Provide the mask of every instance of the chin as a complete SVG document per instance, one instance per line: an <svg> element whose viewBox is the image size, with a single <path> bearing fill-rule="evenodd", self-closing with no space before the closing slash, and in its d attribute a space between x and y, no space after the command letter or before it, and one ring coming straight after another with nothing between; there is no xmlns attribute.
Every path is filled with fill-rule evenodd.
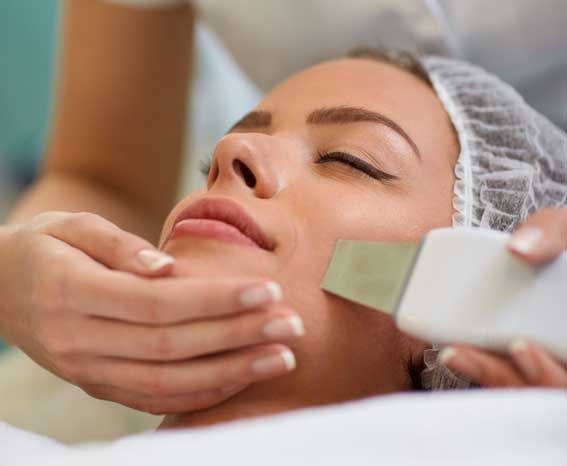
<svg viewBox="0 0 567 466"><path fill-rule="evenodd" d="M190 274L191 276L246 275L270 278L274 275L277 268L276 256L262 249L219 241L199 238L181 238L169 242L162 251L176 258L176 274L183 275Z"/></svg>

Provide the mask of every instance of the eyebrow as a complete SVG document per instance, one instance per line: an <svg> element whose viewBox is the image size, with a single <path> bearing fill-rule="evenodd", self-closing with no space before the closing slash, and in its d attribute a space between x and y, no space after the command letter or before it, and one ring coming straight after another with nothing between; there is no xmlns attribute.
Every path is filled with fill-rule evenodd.
<svg viewBox="0 0 567 466"><path fill-rule="evenodd" d="M266 128L271 126L272 118L271 112L265 111L251 111L235 123L227 132L227 134L239 129Z"/></svg>
<svg viewBox="0 0 567 466"><path fill-rule="evenodd" d="M417 157L421 159L420 151L417 145L405 130L393 120L382 114L361 107L341 106L336 107L325 107L312 111L306 119L306 123L311 125L346 124L361 122L372 122L384 125L395 131L411 146ZM251 111L233 125L227 133L229 133L237 129L270 128L272 121L272 116L271 112L265 111Z"/></svg>

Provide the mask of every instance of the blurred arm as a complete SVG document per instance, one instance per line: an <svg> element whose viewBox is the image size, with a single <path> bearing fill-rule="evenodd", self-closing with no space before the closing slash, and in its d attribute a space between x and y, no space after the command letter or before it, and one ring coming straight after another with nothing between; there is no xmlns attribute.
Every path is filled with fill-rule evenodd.
<svg viewBox="0 0 567 466"><path fill-rule="evenodd" d="M9 219L9 223L23 223L37 213L48 210L87 211L98 213L123 228L153 241L158 237L162 222L175 200L182 163L186 126L187 106L192 59L194 10L188 5L159 10L131 9L96 0L66 0L64 8L58 79L52 125L41 175L19 202Z"/></svg>

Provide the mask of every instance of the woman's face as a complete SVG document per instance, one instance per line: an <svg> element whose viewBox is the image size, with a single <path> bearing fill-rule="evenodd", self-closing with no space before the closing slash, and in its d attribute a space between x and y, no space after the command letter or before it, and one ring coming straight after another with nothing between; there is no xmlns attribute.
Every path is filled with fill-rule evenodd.
<svg viewBox="0 0 567 466"><path fill-rule="evenodd" d="M305 338L290 346L296 355L298 366L294 374L264 384L299 384L304 394L317 391L320 402L360 397L381 391L389 391L407 383L407 363L411 355L411 340L398 332L388 317L342 300L322 291L320 284L338 238L386 241L415 241L432 228L451 225L453 169L459 149L449 118L432 89L418 78L393 66L365 59L342 59L321 64L295 75L277 87L249 114L218 142L212 158L206 189L187 196L172 210L163 227L160 246L179 261L175 273L205 276L242 274L270 278L281 284L285 302L303 317L306 330ZM201 199L232 200L251 216L266 236L264 247L193 234L169 238L175 219L189 205ZM334 380L326 395L322 394L321 383Z"/></svg>

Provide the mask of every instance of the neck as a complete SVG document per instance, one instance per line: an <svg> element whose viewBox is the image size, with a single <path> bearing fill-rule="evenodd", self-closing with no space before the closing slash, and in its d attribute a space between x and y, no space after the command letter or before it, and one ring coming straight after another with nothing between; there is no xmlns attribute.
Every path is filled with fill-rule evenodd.
<svg viewBox="0 0 567 466"><path fill-rule="evenodd" d="M306 401L292 396L285 397L279 396L275 399L273 390L274 386L273 382L264 382L251 385L231 398L214 407L199 411L166 417L160 428L195 428L242 419L265 416L298 409L307 405Z"/></svg>
<svg viewBox="0 0 567 466"><path fill-rule="evenodd" d="M298 308L317 309L316 319L309 321L306 314L306 335L302 340L288 346L296 355L298 366L294 371L284 376L251 384L245 389L231 398L213 407L199 411L166 417L162 428L198 427L247 418L269 415L310 406L331 404L376 395L411 389L411 380L408 369L412 351L402 341L390 318L364 308L356 309L335 298L329 298L315 306Z"/></svg>

